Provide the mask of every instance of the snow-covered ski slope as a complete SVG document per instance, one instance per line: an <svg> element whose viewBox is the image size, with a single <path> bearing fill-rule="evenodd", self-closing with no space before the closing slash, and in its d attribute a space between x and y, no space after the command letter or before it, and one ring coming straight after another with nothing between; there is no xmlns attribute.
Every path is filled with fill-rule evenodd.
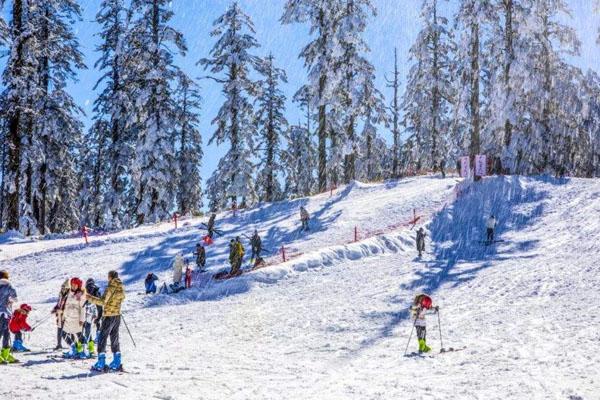
<svg viewBox="0 0 600 400"><path fill-rule="evenodd" d="M21 300L34 305L31 322L42 319L51 308L59 285L66 276L94 277L103 284L108 269L119 269L128 290L124 316L138 344L135 349L123 328L121 334L124 364L131 374L88 376L90 361L56 362L41 354L21 355L22 365L1 366L0 398L79 398L254 399L600 399L599 331L600 180L503 177L486 179L463 189L454 202L455 178L422 177L375 185L353 184L332 194L268 205L233 216L219 215L217 225L227 233L208 250L210 273L224 268L228 238L259 228L267 248L284 244L299 255L286 263L271 266L225 282L209 281L208 273L196 281L193 289L171 296L141 297L142 279L149 270L168 280L170 259L177 251L191 252L201 233L196 227L202 220L192 220L174 233L169 223L95 238L89 246L81 246L81 239L61 239L0 246L0 267L9 269ZM429 317L428 342L434 349L433 356L403 356L411 328L408 309L413 296L420 291L431 293L440 310L444 347L468 347L463 351L441 355L437 317ZM419 261L414 250L414 230L400 226L411 218L414 209L428 216L427 254ZM26 342L34 351L54 346L55 330L51 320L32 333ZM496 245L483 245L485 217L491 213L499 219ZM298 208L301 203L319 220L308 233L298 233ZM354 225L363 235L399 225L399 229L352 244ZM417 348L414 333L409 346L409 354Z"/></svg>

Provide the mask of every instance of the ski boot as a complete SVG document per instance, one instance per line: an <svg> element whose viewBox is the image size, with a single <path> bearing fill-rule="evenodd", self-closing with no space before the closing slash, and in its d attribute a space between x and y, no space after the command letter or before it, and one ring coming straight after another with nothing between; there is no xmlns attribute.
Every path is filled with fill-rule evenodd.
<svg viewBox="0 0 600 400"><path fill-rule="evenodd" d="M94 341L90 340L87 345L89 356L90 358L95 356L95 345Z"/></svg>
<svg viewBox="0 0 600 400"><path fill-rule="evenodd" d="M82 359L88 358L87 357L84 351L84 347L82 343L77 342L76 345L76 353L75 358Z"/></svg>
<svg viewBox="0 0 600 400"><path fill-rule="evenodd" d="M13 357L11 353L10 352L10 348L3 348L0 353L0 362L8 364L17 363L19 362L19 360Z"/></svg>
<svg viewBox="0 0 600 400"><path fill-rule="evenodd" d="M91 367L91 370L95 371L104 372L108 369L106 365L106 357L105 353L99 353L98 356L97 362Z"/></svg>
<svg viewBox="0 0 600 400"><path fill-rule="evenodd" d="M425 353L430 351L432 349L426 345L426 340L424 339L419 339L419 353Z"/></svg>
<svg viewBox="0 0 600 400"><path fill-rule="evenodd" d="M73 359L77 357L78 352L77 351L77 346L74 342L71 346L71 347L70 351L66 352L63 353L63 358L69 359Z"/></svg>
<svg viewBox="0 0 600 400"><path fill-rule="evenodd" d="M12 351L15 352L26 352L30 351L29 349L24 346L21 340L15 340L13 344Z"/></svg>
<svg viewBox="0 0 600 400"><path fill-rule="evenodd" d="M122 353L118 352L113 355L113 360L109 365L110 370L113 371L122 371L121 354Z"/></svg>

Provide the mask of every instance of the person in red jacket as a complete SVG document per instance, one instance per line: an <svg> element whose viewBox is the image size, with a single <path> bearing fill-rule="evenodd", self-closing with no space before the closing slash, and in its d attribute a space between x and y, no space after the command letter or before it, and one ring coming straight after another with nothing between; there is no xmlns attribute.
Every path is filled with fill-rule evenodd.
<svg viewBox="0 0 600 400"><path fill-rule="evenodd" d="M23 352L30 351L23 344L23 340L22 331L32 331L32 328L28 325L27 320L28 315L32 308L27 304L22 304L19 309L14 312L12 317L9 323L9 330L15 335L15 339L12 347L14 352Z"/></svg>

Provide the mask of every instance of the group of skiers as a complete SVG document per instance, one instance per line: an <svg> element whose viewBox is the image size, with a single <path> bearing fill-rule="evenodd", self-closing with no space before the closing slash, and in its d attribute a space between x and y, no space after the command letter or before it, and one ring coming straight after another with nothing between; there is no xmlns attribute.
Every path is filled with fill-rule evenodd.
<svg viewBox="0 0 600 400"><path fill-rule="evenodd" d="M93 279L88 279L84 287L83 280L73 277L64 281L59 292L58 299L51 313L55 315L57 328L57 342L55 350L62 349L63 339L70 348L62 357L69 359L78 358L78 359L95 357L97 344L97 360L91 369L99 371L122 370L122 365L119 341L119 329L121 318L121 305L125 297L124 287L116 271L109 271L108 276L108 285L104 293L100 295L100 290ZM13 312L13 304L17 302L17 292L9 281L8 271L0 271L0 335L2 339L2 349L0 353L0 363L14 363L19 362L12 353L29 351L23 343L23 332L30 332L34 330L27 322L27 317L32 308L26 304L22 304ZM110 337L113 360L108 366L106 363L106 346ZM96 329L95 339L91 337L94 325ZM14 333L14 339L11 347L10 333Z"/></svg>

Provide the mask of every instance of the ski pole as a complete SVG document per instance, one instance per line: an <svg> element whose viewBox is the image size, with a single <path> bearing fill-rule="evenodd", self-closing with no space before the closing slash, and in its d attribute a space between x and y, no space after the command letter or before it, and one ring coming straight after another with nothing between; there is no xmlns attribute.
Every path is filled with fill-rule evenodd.
<svg viewBox="0 0 600 400"><path fill-rule="evenodd" d="M440 316L439 309L437 310L438 320L438 324L440 337L441 345L441 352L444 352L443 340L441 326L441 321Z"/></svg>
<svg viewBox="0 0 600 400"><path fill-rule="evenodd" d="M43 318L43 319L32 326L32 330L38 327L52 317L53 315L51 312L47 317Z"/></svg>
<svg viewBox="0 0 600 400"><path fill-rule="evenodd" d="M121 319L122 319L125 326L132 341L134 345L134 347L137 347L132 335L126 322L124 318L123 314L121 314Z"/></svg>
<svg viewBox="0 0 600 400"><path fill-rule="evenodd" d="M412 339L412 334L416 325L416 323L417 319L415 315L415 319L412 326L408 341L405 349L404 356L406 356L408 349L408 347L410 343L411 337Z"/></svg>

